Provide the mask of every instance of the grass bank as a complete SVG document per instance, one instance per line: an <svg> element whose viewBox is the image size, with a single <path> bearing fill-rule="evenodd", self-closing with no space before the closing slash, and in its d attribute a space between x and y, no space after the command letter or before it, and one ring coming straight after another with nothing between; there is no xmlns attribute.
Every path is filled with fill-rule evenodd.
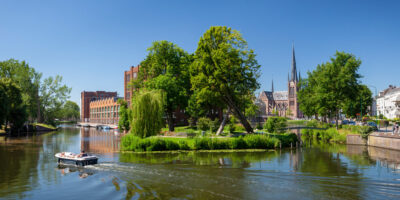
<svg viewBox="0 0 400 200"><path fill-rule="evenodd" d="M32 123L31 125L35 127L38 126L38 127L42 127L48 129L57 130L57 128L53 126L48 124L38 123Z"/></svg>
<svg viewBox="0 0 400 200"><path fill-rule="evenodd" d="M368 126L359 126L347 125L343 125L341 129L337 130L335 129L337 128L330 128L326 130L304 129L301 130L303 140L306 140L311 138L325 142L339 143L343 144L346 143L347 135L350 134L358 134L365 138L372 132L373 132L373 128Z"/></svg>
<svg viewBox="0 0 400 200"><path fill-rule="evenodd" d="M188 150L219 150L250 149L272 149L277 148L281 145L284 147L289 147L291 143L297 142L297 137L295 134L265 135L249 135L238 137L230 137L218 138L206 137L184 138L151 137L142 139L131 134L128 134L121 139L121 151L128 151L140 152L153 151L165 151Z"/></svg>

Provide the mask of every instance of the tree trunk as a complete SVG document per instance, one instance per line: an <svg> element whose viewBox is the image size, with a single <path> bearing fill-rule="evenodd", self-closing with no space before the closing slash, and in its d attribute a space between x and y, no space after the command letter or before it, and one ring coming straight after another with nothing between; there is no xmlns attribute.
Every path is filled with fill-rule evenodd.
<svg viewBox="0 0 400 200"><path fill-rule="evenodd" d="M170 132L173 132L174 130L173 114L172 112L168 112L167 117L168 127Z"/></svg>
<svg viewBox="0 0 400 200"><path fill-rule="evenodd" d="M336 129L338 130L339 129L338 124L339 116L339 112L340 111L336 110L336 121L335 119L336 123Z"/></svg>
<svg viewBox="0 0 400 200"><path fill-rule="evenodd" d="M235 102L233 101L229 95L226 95L225 98L226 102L228 105L229 108L230 106L233 110L234 115L237 117L246 130L247 133L253 133L253 129L249 123L246 118L237 106Z"/></svg>
<svg viewBox="0 0 400 200"><path fill-rule="evenodd" d="M230 107L229 106L224 116L223 117L223 121L222 121L218 130L216 134L216 135L220 135L223 131L224 130L224 126L225 126L229 118L229 115L231 111Z"/></svg>
<svg viewBox="0 0 400 200"><path fill-rule="evenodd" d="M37 88L36 96L37 100L37 119L36 119L39 124L41 122L40 117L40 105L39 92L39 88Z"/></svg>

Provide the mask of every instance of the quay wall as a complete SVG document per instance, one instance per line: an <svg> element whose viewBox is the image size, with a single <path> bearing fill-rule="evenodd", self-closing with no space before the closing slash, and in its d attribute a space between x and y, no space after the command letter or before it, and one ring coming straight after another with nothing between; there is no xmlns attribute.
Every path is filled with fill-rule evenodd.
<svg viewBox="0 0 400 200"><path fill-rule="evenodd" d="M367 145L367 140L362 138L362 137L363 136L354 134L349 134L348 136L347 134L346 144L355 145Z"/></svg>
<svg viewBox="0 0 400 200"><path fill-rule="evenodd" d="M400 150L400 138L390 137L381 136L369 135L368 138L368 145L371 146L384 148L396 150Z"/></svg>

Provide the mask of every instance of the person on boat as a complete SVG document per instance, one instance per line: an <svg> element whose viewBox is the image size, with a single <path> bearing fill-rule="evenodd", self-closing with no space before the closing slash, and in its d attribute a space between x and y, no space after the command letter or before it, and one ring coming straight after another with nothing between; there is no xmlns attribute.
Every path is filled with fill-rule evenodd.
<svg viewBox="0 0 400 200"><path fill-rule="evenodd" d="M77 157L82 157L87 156L87 155L83 149L80 154L77 155Z"/></svg>

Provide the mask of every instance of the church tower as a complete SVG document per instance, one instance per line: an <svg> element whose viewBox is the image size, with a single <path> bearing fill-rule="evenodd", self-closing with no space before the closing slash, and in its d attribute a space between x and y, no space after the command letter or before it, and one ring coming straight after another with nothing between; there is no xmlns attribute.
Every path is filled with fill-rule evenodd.
<svg viewBox="0 0 400 200"><path fill-rule="evenodd" d="M300 114L299 106L297 98L297 94L299 89L298 85L299 79L297 72L294 46L292 48L292 54L291 71L291 75L289 80L288 81L288 109L289 109L291 113L291 117L296 118L302 117L301 116L301 112Z"/></svg>

